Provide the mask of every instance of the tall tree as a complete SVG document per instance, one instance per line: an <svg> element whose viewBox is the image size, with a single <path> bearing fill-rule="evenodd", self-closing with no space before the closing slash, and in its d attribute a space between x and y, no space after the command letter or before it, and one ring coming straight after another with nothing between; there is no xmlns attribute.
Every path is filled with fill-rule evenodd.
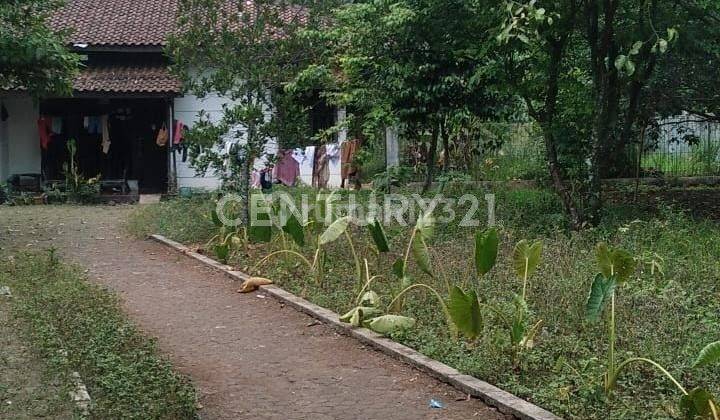
<svg viewBox="0 0 720 420"><path fill-rule="evenodd" d="M173 69L181 77L189 91L201 97L211 94L216 94L232 99L223 108L222 118L215 120L204 114L189 134L191 160L195 168L201 172L212 170L223 177L224 187L239 192L244 198L244 222L249 221L249 187L251 166L255 158L262 156L269 141L295 131L288 125L301 123L296 113L302 113L303 109L295 105L285 92L285 85L311 56L312 47L297 35L300 29L317 23L317 9L281 0L228 1L224 0L181 0L177 33L169 40L168 51L174 61Z"/></svg>
<svg viewBox="0 0 720 420"><path fill-rule="evenodd" d="M672 46L682 34L698 28L699 20L691 18L691 12L685 3L668 0L566 0L551 2L509 1L501 12L504 16L499 36L507 81L524 100L529 113L542 127L548 165L553 184L564 204L573 226L577 228L599 221L602 205L602 179L623 166L626 146L652 114L651 86L657 78L660 65L665 72L674 64L672 58L682 56L684 51ZM703 11L710 6L697 3L696 7ZM696 38L693 43L706 42Z"/></svg>
<svg viewBox="0 0 720 420"><path fill-rule="evenodd" d="M65 34L52 31L47 22L50 13L62 5L61 1L49 0L4 0L0 5L0 90L21 88L37 98L51 94L70 94L72 90L72 82L78 70L80 57L67 49L65 42Z"/></svg>
<svg viewBox="0 0 720 420"><path fill-rule="evenodd" d="M432 183L437 158L436 151L441 140L447 149L449 130L448 124L456 114L468 114L480 117L495 116L502 96L498 91L489 90L491 73L477 63L488 61L481 44L477 43L473 34L489 31L486 20L477 18L482 15L476 3L463 0L370 0L347 4L336 9L330 27L315 34L327 47L324 61L306 71L314 77L331 81L328 95L336 104L349 106L362 115L367 128L375 131L384 126L399 122L420 135L430 134L426 149L427 169L425 189Z"/></svg>

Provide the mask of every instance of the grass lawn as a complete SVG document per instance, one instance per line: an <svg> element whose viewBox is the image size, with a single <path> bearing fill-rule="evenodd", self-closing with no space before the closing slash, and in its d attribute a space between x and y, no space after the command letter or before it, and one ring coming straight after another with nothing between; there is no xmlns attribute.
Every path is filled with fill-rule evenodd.
<svg viewBox="0 0 720 420"><path fill-rule="evenodd" d="M542 327L531 350L524 353L516 366L510 353L510 334L494 313L485 313L483 332L477 341L453 340L435 298L420 291L407 297L402 314L417 318L416 327L396 334L393 338L437 359L542 406L565 418L590 419L652 419L681 417L676 404L680 395L668 380L644 365L636 365L624 373L612 398L607 399L601 391L607 351L606 322L591 323L585 320L585 303L594 275L599 271L593 250L600 240L627 249L638 259L639 267L628 282L617 289L617 360L635 356L650 357L663 365L689 389L698 386L708 387L716 396L720 391L720 365L690 369L695 357L706 344L720 339L720 230L716 222L694 219L677 209L665 206L643 211L618 204L608 207L602 226L578 233L565 230L566 222L554 193L542 190L500 190L496 194L501 250L496 268L479 281L472 262L475 229L451 223L437 226L429 244L435 277L428 276L410 264L415 281L435 286L445 297L453 284L475 289L483 302L496 306L502 313L511 314L513 294L521 292L522 282L513 272L510 258L514 245L521 239L541 239L544 244L542 263L530 281L528 300L532 320L542 320ZM275 259L254 271L254 265L269 252L281 249L281 241L250 246L233 255L230 262L241 269L270 278L284 288L341 314L351 309L359 289L352 257L344 239L327 245L327 268L323 285L318 285L305 267L292 257ZM217 232L208 214L214 203L200 198L180 200L140 207L128 223L130 231L139 236L158 232L178 241L201 246ZM392 263L404 253L410 228L393 225L385 227L391 243L390 255L376 255L366 228L352 227L352 236L359 255L367 259L371 273L386 276L372 286L386 306L401 287L392 273ZM311 260L314 251L311 244L297 250ZM446 194L472 193L482 198L488 191L450 191ZM480 205L479 220L486 220Z"/></svg>
<svg viewBox="0 0 720 420"><path fill-rule="evenodd" d="M9 286L13 295L12 299L0 297L0 321L12 319L16 336L3 337L8 343L9 353L3 345L0 360L14 370L0 373L0 418L34 418L38 417L69 418L80 415L70 403L69 392L72 372L79 372L92 399L89 418L106 419L192 419L197 417L195 390L185 378L174 372L170 363L158 354L154 342L141 335L130 321L125 318L114 295L87 282L80 269L59 262L52 251L45 254L0 255L0 286ZM33 361L33 366L19 366L18 357ZM43 370L45 375L34 374L35 368ZM5 403L11 398L17 400L12 404ZM33 349L26 353L20 349Z"/></svg>

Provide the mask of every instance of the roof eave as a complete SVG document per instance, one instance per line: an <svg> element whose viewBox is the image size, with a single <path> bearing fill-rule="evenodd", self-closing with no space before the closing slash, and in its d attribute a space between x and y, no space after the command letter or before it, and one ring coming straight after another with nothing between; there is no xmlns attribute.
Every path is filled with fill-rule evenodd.
<svg viewBox="0 0 720 420"><path fill-rule="evenodd" d="M74 43L69 45L75 52L82 53L107 52L130 53L164 53L164 45L121 45L111 44L93 45L81 43Z"/></svg>

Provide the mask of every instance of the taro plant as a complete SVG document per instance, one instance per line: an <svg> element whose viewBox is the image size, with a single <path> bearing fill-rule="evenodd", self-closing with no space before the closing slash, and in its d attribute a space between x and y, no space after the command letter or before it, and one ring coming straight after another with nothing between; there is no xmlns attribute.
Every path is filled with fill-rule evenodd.
<svg viewBox="0 0 720 420"><path fill-rule="evenodd" d="M586 305L586 318L592 322L598 322L605 308L609 303L608 318L608 344L607 367L604 380L604 391L609 395L615 386L619 371L616 364L615 349L616 338L615 309L615 291L617 287L623 285L635 271L636 263L631 254L624 250L610 247L604 243L599 243L596 248L596 255L600 270L593 281Z"/></svg>
<svg viewBox="0 0 720 420"><path fill-rule="evenodd" d="M640 363L649 364L665 375L682 394L679 403L681 409L686 419L707 418L720 419L716 400L709 391L702 388L695 388L688 392L672 374L657 362L649 358L637 357L629 358L618 364L616 363L615 350L616 337L615 326L615 290L626 282L635 271L637 263L630 253L622 249L610 247L604 243L599 243L596 249L596 255L601 272L594 279L586 305L586 316L588 320L595 322L599 320L604 310L609 304L608 317L608 363L604 379L604 392L609 396L615 388L620 374L630 365ZM720 361L720 341L709 344L703 348L693 365L693 368L701 367Z"/></svg>
<svg viewBox="0 0 720 420"><path fill-rule="evenodd" d="M352 239L347 231L350 221L350 217L338 218L333 206L337 199L337 195L333 192L329 194L318 194L316 198L316 210L306 222L302 222L293 214L276 216L275 224L280 232L283 245L281 250L272 252L259 261L253 268L253 273L261 266L276 256L293 256L303 263L313 275L318 286L322 285L324 277L325 253L323 246L335 241L344 234L348 241L352 250L359 282L362 282L362 274L358 257ZM312 261L299 252L290 248L285 239L285 235L289 236L298 247L303 247L306 243L306 231L315 238L316 247ZM323 231L321 229L327 222L331 222L327 229ZM276 210L275 214L279 214L282 210Z"/></svg>
<svg viewBox="0 0 720 420"><path fill-rule="evenodd" d="M245 242L244 235L241 235L242 230L225 226L221 221L216 211L212 210L210 214L210 218L217 229L217 233L206 243L205 248L211 250L223 264L226 264L233 254L242 248Z"/></svg>
<svg viewBox="0 0 720 420"><path fill-rule="evenodd" d="M429 250L426 242L432 237L435 221L431 213L424 213L418 217L416 223L411 232L409 240L403 257L396 260L393 264L392 269L393 273L400 281L400 287L402 291L398 294L398 298L394 300L396 310L401 310L404 304L404 295L411 290L415 282L412 276L408 271L408 266L411 255L420 270L432 277L434 277L431 265Z"/></svg>
<svg viewBox="0 0 720 420"><path fill-rule="evenodd" d="M513 258L513 265L516 275L523 280L522 295L514 295L513 302L515 309L511 327L511 343L515 351L516 361L521 352L526 349L532 348L534 339L542 323L542 320L537 321L534 325L530 326L529 320L531 315L527 302L528 286L529 279L536 271L541 260L542 250L543 245L541 241L536 241L531 243L526 240L522 240L514 247Z"/></svg>
<svg viewBox="0 0 720 420"><path fill-rule="evenodd" d="M457 286L453 286L449 292L449 297L448 310L453 323L458 330L468 339L474 340L482 333L483 321L481 310L481 305L476 292L472 289L466 292ZM497 230L493 228L489 228L476 234L475 239L474 262L478 278L482 278L485 275L495 266L497 258L499 243Z"/></svg>
<svg viewBox="0 0 720 420"><path fill-rule="evenodd" d="M307 266L312 271L314 271L314 264L309 261L306 257L299 252L291 248L286 239L288 235L299 248L305 246L305 228L307 224L302 223L293 212L288 213L283 212L282 208L276 208L271 216L272 222L280 233L282 248L269 254L259 261L253 268L253 272L258 268L271 259L277 256L293 256L297 258Z"/></svg>
<svg viewBox="0 0 720 420"><path fill-rule="evenodd" d="M632 364L642 363L651 365L659 371L679 390L681 395L678 404L684 418L688 420L707 419L720 420L720 411L717 400L708 390L701 387L696 387L689 391L665 368L655 361L647 358L637 357L633 357L624 361L617 366L611 387L614 387L619 376L626 368ZM720 361L720 340L706 345L700 352L691 368L699 368Z"/></svg>
<svg viewBox="0 0 720 420"><path fill-rule="evenodd" d="M378 219L372 216L368 221L368 229L370 233L372 239L378 253L386 253L390 251L390 247L389 242L382 225Z"/></svg>
<svg viewBox="0 0 720 420"><path fill-rule="evenodd" d="M356 306L344 315L340 317L340 321L349 323L353 326L361 326L364 320L371 319L375 317L383 315L384 311L380 307L380 299L378 294L369 288L374 281L385 276L379 275L371 276L367 259L364 259L365 275L365 283L354 302Z"/></svg>
<svg viewBox="0 0 720 420"><path fill-rule="evenodd" d="M414 318L388 313L382 309L380 299L378 294L369 288L373 281L384 277L380 275L371 276L367 259L364 259L365 275L365 283L358 296L355 302L356 306L341 317L339 321L348 323L354 327L364 326L380 334L389 334L398 330L410 328L414 326L416 322ZM445 305L441 298L440 300L442 305ZM392 303L386 311L389 312Z"/></svg>

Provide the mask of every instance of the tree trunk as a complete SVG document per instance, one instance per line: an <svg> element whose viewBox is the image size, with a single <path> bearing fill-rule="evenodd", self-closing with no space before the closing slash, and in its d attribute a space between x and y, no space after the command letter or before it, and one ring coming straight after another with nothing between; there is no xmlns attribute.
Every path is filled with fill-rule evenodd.
<svg viewBox="0 0 720 420"><path fill-rule="evenodd" d="M539 121L542 128L548 167L554 189L559 196L570 219L571 227L575 230L581 229L585 223L582 211L577 205L573 196L566 184L559 161L557 151L557 144L554 132L554 122L556 115L557 99L563 51L566 43L566 38L554 42L551 46L548 74L548 85L544 108L541 114L532 112ZM532 103L528 102L529 108L533 110Z"/></svg>
<svg viewBox="0 0 720 420"><path fill-rule="evenodd" d="M439 131L438 125L433 125L430 142L427 153L426 162L426 179L423 188L422 192L424 193L428 192L432 184L434 175L436 155L437 144L439 135Z"/></svg>
<svg viewBox="0 0 720 420"><path fill-rule="evenodd" d="M441 122L440 135L442 136L443 148L443 172L448 172L450 165L450 154L449 135L445 122Z"/></svg>

